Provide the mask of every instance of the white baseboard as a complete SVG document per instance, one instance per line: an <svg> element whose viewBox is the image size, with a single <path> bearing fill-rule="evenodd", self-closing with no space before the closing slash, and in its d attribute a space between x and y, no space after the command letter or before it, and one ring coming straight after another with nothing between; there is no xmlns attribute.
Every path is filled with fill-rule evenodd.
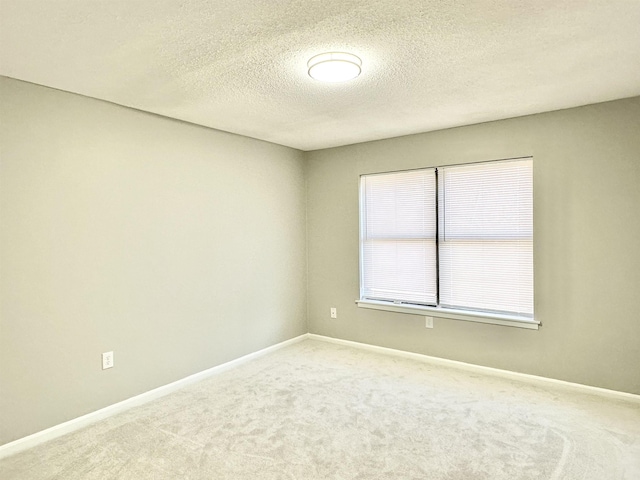
<svg viewBox="0 0 640 480"><path fill-rule="evenodd" d="M620 400L632 401L640 403L640 395L601 388L544 377L505 370L436 357L362 343L314 334L307 334L307 338L356 348L393 356L411 359L432 364L456 368L469 371L547 386L555 386Z"/></svg>
<svg viewBox="0 0 640 480"><path fill-rule="evenodd" d="M250 361L287 346L301 341L307 338L308 334L304 334L299 336L246 355L225 363L197 373L163 386L154 389L90 413L54 426L0 446L0 459L34 447L48 441L80 429L99 421L132 408L149 402L176 391L186 386L235 368Z"/></svg>
<svg viewBox="0 0 640 480"><path fill-rule="evenodd" d="M82 428L99 421L132 408L149 402L192 384L234 368L272 352L307 339L317 340L393 356L411 359L431 364L444 366L548 386L556 386L615 399L640 403L640 395L606 389L543 377L482 366L384 347L307 333L192 375L74 419L0 446L0 459L7 457Z"/></svg>

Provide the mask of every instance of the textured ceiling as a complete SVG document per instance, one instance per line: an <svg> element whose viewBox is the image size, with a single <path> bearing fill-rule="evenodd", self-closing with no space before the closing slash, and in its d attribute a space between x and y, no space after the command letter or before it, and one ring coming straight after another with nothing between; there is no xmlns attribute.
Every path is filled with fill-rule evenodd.
<svg viewBox="0 0 640 480"><path fill-rule="evenodd" d="M487 121L640 95L640 0L481 0L460 2L431 0L56 0L0 0L0 74L219 129L302 149L310 150ZM305 62L315 54L332 50L353 52L363 59L363 74L349 83L323 84L308 78Z"/></svg>

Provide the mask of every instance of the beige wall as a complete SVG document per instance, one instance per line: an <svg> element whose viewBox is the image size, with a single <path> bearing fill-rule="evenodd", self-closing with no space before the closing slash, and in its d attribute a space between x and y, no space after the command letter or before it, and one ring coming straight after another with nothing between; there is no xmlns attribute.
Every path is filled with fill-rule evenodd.
<svg viewBox="0 0 640 480"><path fill-rule="evenodd" d="M174 121L87 98L0 77L1 105L0 146L0 444L5 443L232 359L306 332L305 196L304 161L300 151ZM101 352L115 351L115 369L101 371Z"/></svg>
<svg viewBox="0 0 640 480"><path fill-rule="evenodd" d="M302 333L306 331L442 357L640 394L640 134L640 98L437 132L308 153L203 128L0 77L0 445ZM544 323L539 332L435 318L435 329L425 330L423 317L356 308L354 301L358 296L358 177L362 173L503 158L534 155L536 317ZM100 367L100 352L114 350L116 367L103 372ZM331 306L338 307L338 319L328 318Z"/></svg>
<svg viewBox="0 0 640 480"><path fill-rule="evenodd" d="M556 112L314 152L307 155L308 275L308 315L310 332L478 364L640 394L640 97L630 99ZM358 177L364 173L505 158L530 155L534 157L534 209L535 301L536 316L544 325L537 331L435 318L433 330L424 328L424 317L356 308L354 302L359 296L358 263ZM330 319L329 307L338 307L338 319Z"/></svg>

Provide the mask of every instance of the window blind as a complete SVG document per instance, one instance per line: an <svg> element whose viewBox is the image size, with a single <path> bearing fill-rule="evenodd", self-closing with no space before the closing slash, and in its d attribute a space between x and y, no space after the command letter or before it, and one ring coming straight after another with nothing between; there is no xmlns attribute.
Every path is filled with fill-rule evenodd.
<svg viewBox="0 0 640 480"><path fill-rule="evenodd" d="M418 170L361 176L361 298L398 301L429 305L437 304L436 231L436 181L435 169Z"/></svg>
<svg viewBox="0 0 640 480"><path fill-rule="evenodd" d="M533 180L531 159L523 159L438 168L439 271L439 304L444 307L511 313L533 317Z"/></svg>

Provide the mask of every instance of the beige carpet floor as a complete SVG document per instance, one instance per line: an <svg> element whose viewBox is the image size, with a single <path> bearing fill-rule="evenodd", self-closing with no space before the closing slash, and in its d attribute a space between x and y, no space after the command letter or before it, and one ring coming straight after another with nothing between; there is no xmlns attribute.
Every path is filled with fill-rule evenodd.
<svg viewBox="0 0 640 480"><path fill-rule="evenodd" d="M311 340L306 340L147 404L1 461L1 479L213 479L217 480L254 479L276 480L351 479L515 480L520 479L571 480L640 479L640 404L581 393L562 387L544 387Z"/></svg>

